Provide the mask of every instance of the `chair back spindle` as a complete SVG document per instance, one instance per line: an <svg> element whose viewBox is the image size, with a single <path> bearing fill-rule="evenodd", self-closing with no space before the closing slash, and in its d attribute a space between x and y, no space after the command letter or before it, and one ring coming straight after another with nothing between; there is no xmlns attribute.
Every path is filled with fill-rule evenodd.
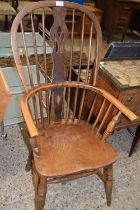
<svg viewBox="0 0 140 210"><path fill-rule="evenodd" d="M44 74L45 78L45 82L49 82L72 81L72 67L74 63L79 65L77 81L80 81L81 75L82 74L81 67L83 63L83 57L86 64L87 62L87 67L85 75L85 83L89 83L89 75L91 72L93 79L94 86L95 84L94 78L98 71L98 66L100 58L100 54L102 42L101 31L99 24L95 16L81 6L77 4L67 2L63 2L63 6L57 6L55 1L41 1L38 3L30 4L19 13L16 17L12 27L12 43L13 53L17 68L25 90L26 91L30 88L27 80L29 77L31 87L36 86L35 82L38 84L42 83L41 78L40 70ZM87 19L89 21L90 31L88 35L85 35L86 29L86 23ZM34 10L40 9L41 12L37 18L34 14ZM28 72L28 77L27 79L27 74L23 71L23 66L27 66ZM34 81L35 75L33 75L33 64L36 71L36 80L38 81ZM77 27L79 32L79 38L77 38ZM26 22L26 17L28 14L28 25ZM94 64L92 69L90 69L91 64ZM65 62L67 56L67 64ZM29 38L29 33L32 35ZM76 53L76 59L74 58ZM86 58L84 58L85 55L86 53ZM38 18L38 21L35 19ZM29 30L27 33L27 29Z"/></svg>
<svg viewBox="0 0 140 210"><path fill-rule="evenodd" d="M63 6L58 6L55 1L40 2L38 3L31 4L20 12L15 19L12 28L12 43L13 53L16 64L25 92L34 87L43 83L47 83L51 82L56 83L60 83L66 81L72 82L73 78L73 64L77 63L79 67L77 73L77 83L81 82L82 69L81 69L83 62L83 57L86 51L86 57L84 63L87 63L87 70L86 68L84 83L88 85L90 81L89 74L93 79L97 73L101 46L101 32L99 24L95 16L81 6L71 3L63 2ZM50 110L51 106L54 111L55 120L59 120L62 118L62 114L64 107L63 100L64 102L64 94L61 88L57 88L50 93L47 90L44 104L44 97L41 92L36 97L32 97L34 113L37 125L39 125L39 121L40 117L43 125L44 125L44 109L47 116L49 116ZM67 104L65 105L67 121L71 111L71 88L66 88L67 98ZM74 105L72 119L74 121L77 110L77 106L79 95L79 88L76 86L74 98ZM41 26L41 34L36 25L36 21L34 13L40 7L42 12L38 17L39 21L39 26ZM85 89L82 95L82 99L78 118L80 121L82 114L86 93ZM86 29L85 22L87 18L91 27L89 35L85 36ZM76 34L77 25L74 23L79 21L80 35L80 39L77 39ZM25 19L28 14L28 23L30 30L29 34L26 31L26 27L24 19ZM78 47L77 59L75 61L75 53ZM48 26L48 20L52 19L50 26ZM90 69L90 65L94 63L93 69ZM27 39L30 32L30 40ZM66 56L67 54L67 63L65 63ZM47 52L50 47L51 52ZM22 67L26 65L26 70ZM40 109L37 109L39 105ZM95 84L94 78L93 83ZM46 12L48 8L48 13Z"/></svg>

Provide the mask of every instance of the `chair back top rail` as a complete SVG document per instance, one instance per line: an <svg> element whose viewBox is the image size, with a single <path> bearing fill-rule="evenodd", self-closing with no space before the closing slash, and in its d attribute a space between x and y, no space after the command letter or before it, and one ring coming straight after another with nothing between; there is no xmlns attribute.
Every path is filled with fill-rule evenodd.
<svg viewBox="0 0 140 210"><path fill-rule="evenodd" d="M63 1L40 1L38 2L31 3L18 13L13 23L11 30L11 41L13 53L17 69L24 87L25 91L28 91L27 82L25 76L23 72L22 56L20 50L18 46L18 33L19 29L21 30L23 42L23 47L22 52L25 56L28 70L30 83L31 87L34 87L33 75L31 66L29 49L27 45L28 41L26 37L24 19L28 14L29 18L29 23L31 31L34 51L34 57L36 68L37 81L40 85L40 64L38 52L39 47L37 42L34 15L34 10L40 9L43 11L39 17L39 22L42 27L42 43L43 69L45 78L45 82L48 82L48 78L49 74L47 59L47 49L46 44L48 43L53 47L52 56L52 70L51 76L54 82L60 82L64 81L64 71L65 51L65 46L69 39L69 59L68 80L71 81L72 70L73 60L73 56L76 39L75 32L76 28L75 23L77 21L81 22L81 29L79 53L79 58L78 81L80 81L82 58L84 51L85 43L87 50L87 67L85 83L89 83L89 66L94 63L93 68L93 85L95 85L99 64L101 47L102 45L102 38L100 26L97 19L94 14L93 14L81 5L74 3L67 2ZM85 23L88 18L90 28L89 39L85 35L86 28ZM48 22L50 17L53 19L52 24L48 30L47 27L46 22ZM67 19L71 13L71 19L70 28L68 27L69 19ZM46 31L49 31L49 40L46 39ZM93 47L93 37L97 43L94 43L94 50ZM88 40L88 45L85 41L85 37ZM48 8L48 14L47 16L46 8ZM78 18L79 12L80 14L80 20ZM92 54L94 54L94 58L92 60Z"/></svg>

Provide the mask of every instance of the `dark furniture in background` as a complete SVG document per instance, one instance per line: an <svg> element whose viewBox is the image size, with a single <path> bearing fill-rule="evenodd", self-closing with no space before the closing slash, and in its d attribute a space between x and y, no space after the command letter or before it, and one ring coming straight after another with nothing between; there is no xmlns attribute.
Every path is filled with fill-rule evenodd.
<svg viewBox="0 0 140 210"><path fill-rule="evenodd" d="M135 63L135 59L139 59L140 61L140 42L132 43L125 43L119 42L121 43L115 42L111 44L106 54L105 55L104 60L122 60L131 59L133 63L134 61ZM131 101L132 99L132 103L130 109L134 107L135 107L136 112L138 115L138 116L140 115L139 111L140 101L140 82L139 85L135 86L134 89L136 88L136 94L135 92L131 95L129 100ZM129 156L131 156L137 144L140 139L140 125L138 121L137 125L138 125L136 130L132 144L130 149ZM134 20L131 22L136 24L135 26L140 26L140 18L138 19L135 18L140 16L140 10L138 14L136 10L136 14L134 13L133 13L135 20L135 22L133 22ZM140 68L138 64L137 66L138 72L140 72ZM133 133L128 129L131 134L133 135ZM131 24L131 26L133 30L134 29L134 25L133 28ZM130 94L132 90L130 87ZM134 94L134 98L133 95ZM137 97L137 101L136 99ZM129 92L128 93L129 95Z"/></svg>
<svg viewBox="0 0 140 210"><path fill-rule="evenodd" d="M140 78L139 74L140 70L140 43L131 43L113 42L106 53L103 61L105 65L101 64L97 80L97 86L106 90L117 98L123 103L127 106L138 115L138 120L131 122L126 118L122 117L120 121L116 126L115 129L118 130L122 128L128 128L132 126L137 126L137 127L131 147L129 154L131 156L137 144L140 139L140 87ZM91 94L87 92L86 98L84 106L85 112L84 110L83 120L88 113L89 107L93 98ZM75 81L77 78L78 65L73 65L72 79ZM88 65L84 64L86 65L82 65L82 69L83 73L81 76L81 81L83 81L85 76L85 71ZM78 103L80 104L82 92L79 93ZM125 78L124 83L119 81L119 77ZM127 76L127 68L132 66L132 70L129 71ZM113 71L116 71L118 68L118 74L116 73L116 78L113 74ZM131 79L134 75L136 79L134 79L131 85ZM111 71L108 70L112 64ZM71 104L71 108L73 111L73 104ZM74 98L74 91L71 93ZM93 116L92 119L94 121L95 116ZM91 71L93 66L90 66ZM133 133L128 129L131 134ZM123 71L120 71L122 67ZM115 61L115 65L113 64ZM112 117L112 115L109 116Z"/></svg>
<svg viewBox="0 0 140 210"><path fill-rule="evenodd" d="M128 121L128 119L124 117L121 118L119 123L118 123L114 129L119 130L123 128L129 128L134 126L138 126L137 130L139 130L140 120L140 80L136 81L134 79L131 85L131 80L134 75L135 75L136 79L139 75L140 68L139 65L139 60L121 60L116 61L112 60L113 61L105 61L105 67L101 66L100 69L97 82L98 86L98 87L103 88L108 91L110 92L124 104L132 111L136 114L137 114L138 118L137 120L132 122ZM132 152L133 152L136 145L136 144L140 138L140 132L136 131L134 140L133 141L130 151L129 156L131 156ZM112 68L112 72L117 69L117 65L118 65L118 69L121 69L121 66L123 66L124 71L115 75L118 75L115 77L110 73L107 72L108 67L112 65L113 64ZM127 82L124 82L123 86L120 82L119 82L119 77L121 78L126 77ZM126 71L127 73L128 66L132 66L132 72L128 71L128 75L127 75ZM133 70L133 66L134 68L134 73Z"/></svg>
<svg viewBox="0 0 140 210"><path fill-rule="evenodd" d="M140 34L140 9L138 10L136 9L133 13L131 18L130 25L129 25L131 29L131 31L135 30L139 32Z"/></svg>
<svg viewBox="0 0 140 210"><path fill-rule="evenodd" d="M140 138L140 85L140 81L139 79L139 84L132 84L132 86L126 85L127 80L126 82L124 79L124 84L121 84L117 78L111 72L118 68L118 72L120 68L121 69L121 64L126 71L127 71L128 66L131 65L136 65L137 68L139 68L139 61L137 60L127 60L129 61L121 60L107 60L107 59L104 61L105 65L101 65L97 79L97 86L109 92L124 104L138 116L137 120L130 122L126 117L122 116L119 122L115 125L115 130L119 130L123 128L129 128L134 126L138 126L133 140L129 154L129 156L131 156L137 143ZM85 119L89 113L89 109L93 100L94 96L89 92L87 92L86 95L86 99L84 105L84 112L82 116L84 120ZM78 65L74 65L73 68L72 78L74 81L77 79ZM93 113L91 118L91 122L95 122L96 117L95 113ZM80 104L81 100L82 92L79 92L78 104ZM117 74L121 77L125 77L125 72L124 70L124 75L121 71ZM85 71L87 67L87 65L82 65L82 70ZM81 75L81 81L85 80L84 79L85 74L84 72L82 77ZM114 114L113 110L110 115L110 120ZM73 91L71 92L72 96L70 97L74 97L75 92ZM112 70L108 72L108 67L109 69L111 65ZM140 74L138 69L136 77ZM73 105L71 102L71 108L73 111ZM98 106L97 104L96 110L100 106L100 102ZM127 74L126 79L128 79L128 75ZM92 65L91 68L92 70ZM128 83L129 85L129 80Z"/></svg>
<svg viewBox="0 0 140 210"><path fill-rule="evenodd" d="M112 38L114 36L112 35L119 34L117 33L121 34L121 40L123 41L125 37L125 35L131 21L132 16L134 11L136 10L140 12L140 2L136 1L132 1L130 0L126 1L112 0L96 0L96 7L97 7L103 10L103 17L102 26L103 30L107 32L107 40L109 43ZM140 23L140 20L136 20L139 21Z"/></svg>

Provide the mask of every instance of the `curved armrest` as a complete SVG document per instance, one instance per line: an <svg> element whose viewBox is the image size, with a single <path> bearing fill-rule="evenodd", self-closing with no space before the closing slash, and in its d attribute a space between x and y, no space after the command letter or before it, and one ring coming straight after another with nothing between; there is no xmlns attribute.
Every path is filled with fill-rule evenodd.
<svg viewBox="0 0 140 210"><path fill-rule="evenodd" d="M62 83L58 83L52 84L53 83L45 84L41 85L33 88L24 95L21 102L22 111L28 128L31 137L33 137L39 135L38 129L36 127L33 120L28 106L28 102L29 98L36 94L37 92L45 90L54 88L69 87L78 87L95 92L101 95L105 98L116 107L119 111L121 113L131 120L136 120L137 118L137 116L124 105L117 99L106 91L105 90L81 83L71 82L66 82Z"/></svg>
<svg viewBox="0 0 140 210"><path fill-rule="evenodd" d="M24 95L21 101L21 106L23 115L28 129L30 136L31 137L37 136L39 135L38 130L35 125L31 115L30 112L27 101L28 101L28 93Z"/></svg>

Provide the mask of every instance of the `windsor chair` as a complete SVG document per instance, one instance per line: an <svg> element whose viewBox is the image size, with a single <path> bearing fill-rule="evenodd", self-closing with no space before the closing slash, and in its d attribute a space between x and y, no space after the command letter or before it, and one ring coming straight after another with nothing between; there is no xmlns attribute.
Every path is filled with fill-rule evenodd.
<svg viewBox="0 0 140 210"><path fill-rule="evenodd" d="M101 30L98 22L95 16L88 11L81 5L73 3L60 1L41 1L24 8L16 17L12 26L11 35L13 54L18 72L22 82L25 92L21 102L22 111L25 119L30 136L29 140L33 151L32 165L32 169L35 191L35 202L36 210L40 210L44 208L47 188L47 184L60 182L69 179L74 179L95 173L100 177L104 184L107 198L107 205L111 205L113 163L117 160L118 154L107 141L107 137L113 130L121 114L125 115L131 120L136 119L136 115L129 110L116 99L104 90L95 87L99 63L102 41ZM42 10L42 17L39 24L42 26L41 38L42 42L42 54L38 54L39 47L37 43L34 25L34 20L33 11L39 8ZM26 35L23 22L26 15L29 15L31 25L32 41L34 44L34 52L31 56L26 45ZM82 119L83 106L86 96L87 91L91 92L94 96L87 119ZM79 43L79 54L78 61L79 65L77 81L72 81L72 67L74 59L73 55L77 47L77 43ZM81 83L80 78L82 73L81 69L83 54L86 47L87 55L87 66L85 80ZM75 23L77 13L81 15L81 39L77 40L75 34ZM45 7L51 8L52 14L54 20L51 27L47 28L47 23ZM85 37L84 32L85 19L89 19L91 29L88 37ZM22 57L18 46L18 33L20 27L23 39ZM64 66L65 54L69 51L69 68L65 70ZM51 56L47 54L46 42L52 46L52 52ZM96 110L96 120L91 124L90 121L91 115ZM78 93L82 90L81 104L77 106ZM114 116L110 122L106 123L110 113L114 111ZM71 21L67 21L67 10L72 12ZM24 61L28 67L26 72L23 71ZM97 114L96 107L99 100L100 108ZM37 73L33 75L33 61ZM39 79L41 74L45 77L43 82ZM73 100L73 110L70 109L71 100ZM71 97L71 91L75 92L74 97ZM92 71L88 68L94 63ZM75 116L78 110L78 117ZM66 77L63 76L66 72Z"/></svg>

